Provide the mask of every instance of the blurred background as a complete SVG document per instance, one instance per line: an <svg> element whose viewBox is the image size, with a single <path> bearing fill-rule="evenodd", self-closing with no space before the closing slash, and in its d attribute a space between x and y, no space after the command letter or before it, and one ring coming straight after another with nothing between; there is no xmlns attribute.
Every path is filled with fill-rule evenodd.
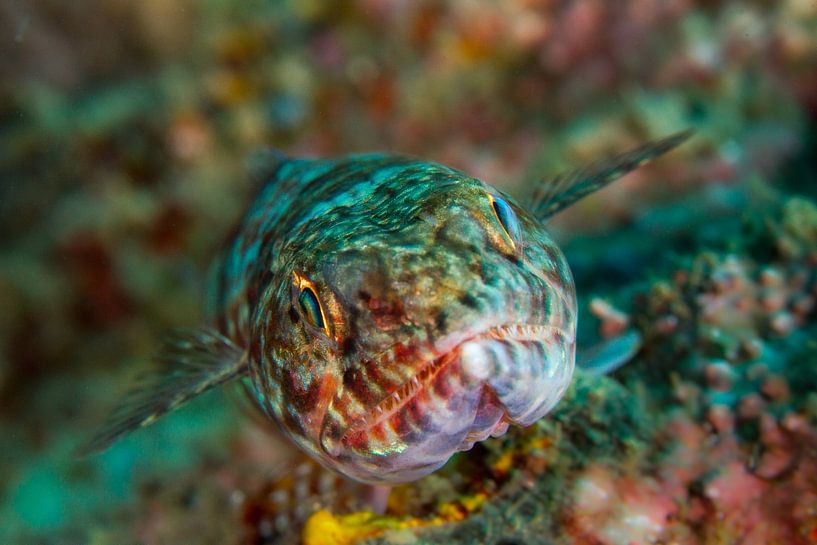
<svg viewBox="0 0 817 545"><path fill-rule="evenodd" d="M264 167L264 149L273 147L292 155L324 156L387 149L448 164L519 195L539 179L688 127L698 134L680 149L558 216L551 226L573 266L580 292L609 291L661 267L661 259L719 237L719 226L737 218L759 184L815 195L817 96L817 2L810 0L507 0L501 1L275 0L1 0L0 5L0 519L1 543L236 543L242 523L235 506L277 468L284 449L217 393L95 458L76 462L70 453L115 402L125 384L148 363L164 329L199 324L207 266L243 210Z"/></svg>

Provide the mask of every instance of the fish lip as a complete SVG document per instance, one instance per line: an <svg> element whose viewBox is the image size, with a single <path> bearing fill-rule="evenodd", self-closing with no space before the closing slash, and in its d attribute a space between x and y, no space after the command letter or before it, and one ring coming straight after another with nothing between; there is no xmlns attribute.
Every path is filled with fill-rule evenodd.
<svg viewBox="0 0 817 545"><path fill-rule="evenodd" d="M441 347L440 355L427 361L413 377L400 385L396 390L388 394L368 411L369 416L358 418L347 426L339 436L338 443L334 450L340 449L350 434L367 431L399 411L420 393L446 368L454 362L459 360L462 346L468 342L485 339L508 340L539 340L548 333L557 333L571 343L576 337L565 329L547 324L531 324L509 323L492 326L472 334L451 334L435 344L435 348ZM321 441L322 447L327 450L326 445Z"/></svg>

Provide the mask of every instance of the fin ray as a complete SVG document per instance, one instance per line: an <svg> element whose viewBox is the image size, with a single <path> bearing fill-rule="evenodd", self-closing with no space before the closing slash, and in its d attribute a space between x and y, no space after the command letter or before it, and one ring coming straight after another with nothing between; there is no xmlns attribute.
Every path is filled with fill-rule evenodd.
<svg viewBox="0 0 817 545"><path fill-rule="evenodd" d="M642 165L673 149L688 139L693 133L692 128L646 144L608 159L558 175L539 184L529 200L530 210L541 220L545 220L584 197L606 186Z"/></svg>
<svg viewBox="0 0 817 545"><path fill-rule="evenodd" d="M162 365L160 370L143 375L125 395L119 405L113 410L97 433L78 450L78 455L83 456L100 452L125 435L137 429L151 424L165 414L181 406L202 393L246 373L248 366L246 352L221 334L211 329L174 330L165 338L163 349L156 358Z"/></svg>

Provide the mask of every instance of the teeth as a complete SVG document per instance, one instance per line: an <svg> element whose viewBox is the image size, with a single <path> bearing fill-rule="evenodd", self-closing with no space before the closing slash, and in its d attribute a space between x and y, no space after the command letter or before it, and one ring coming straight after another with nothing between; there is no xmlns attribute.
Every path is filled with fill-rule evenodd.
<svg viewBox="0 0 817 545"><path fill-rule="evenodd" d="M344 435L369 428L389 418L415 395L421 389L423 384L430 384L436 375L444 368L458 357L459 352L452 352L447 355L426 365L419 373L410 379L399 389L388 396L374 407L374 413L357 421L346 429ZM444 403L448 400L439 400L442 405L436 409L440 410L445 409Z"/></svg>
<svg viewBox="0 0 817 545"><path fill-rule="evenodd" d="M548 412L563 394L573 369L573 347L570 337L550 326L532 326L509 324L497 327L463 342L437 359L430 361L412 376L402 378L405 382L397 390L390 393L364 415L345 429L344 436L366 430L384 422L419 395L423 395L423 425L451 431L462 430L465 406L476 398L487 384L510 421L516 424L528 425ZM476 426L469 441L483 439L489 435L501 435L507 428L507 422L495 428L492 421L489 427ZM455 372L447 376L437 376L451 364L455 364ZM449 392L441 397L434 388L424 389L438 383L441 391ZM455 403L449 398L453 395L459 401Z"/></svg>

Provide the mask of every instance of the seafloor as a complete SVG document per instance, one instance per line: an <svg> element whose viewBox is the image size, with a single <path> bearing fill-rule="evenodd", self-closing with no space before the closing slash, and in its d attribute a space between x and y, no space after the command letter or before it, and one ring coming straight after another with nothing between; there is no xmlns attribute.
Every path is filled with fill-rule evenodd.
<svg viewBox="0 0 817 545"><path fill-rule="evenodd" d="M0 543L28 545L151 545L275 543L445 543L629 545L664 544L817 544L817 3L811 0L752 1L695 0L320 1L119 0L115 2L11 1L0 9L0 270ZM96 457L76 459L72 452L115 403L130 380L147 367L165 329L199 324L207 266L251 194L268 146L293 154L328 155L375 149L403 152L454 166L519 194L531 181L689 126L698 132L684 147L558 216L551 224L575 274L581 310L580 343L586 347L635 326L646 340L634 359L607 379L578 372L573 388L551 417L456 456L441 472L393 491L385 516L327 510L312 514L303 528L285 528L280 497L291 503L304 476L291 450L227 391L208 395ZM309 514L315 505L297 501L289 507Z"/></svg>

